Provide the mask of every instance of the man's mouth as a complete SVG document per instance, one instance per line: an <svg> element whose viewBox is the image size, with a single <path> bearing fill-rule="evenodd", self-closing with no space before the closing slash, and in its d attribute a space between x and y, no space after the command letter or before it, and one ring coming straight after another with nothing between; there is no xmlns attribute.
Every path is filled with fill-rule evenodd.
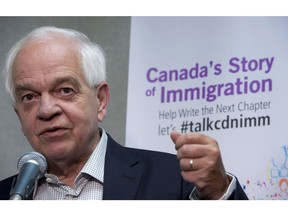
<svg viewBox="0 0 288 216"><path fill-rule="evenodd" d="M42 130L39 132L39 136L43 137L47 139L56 138L62 136L66 134L68 129L63 127L54 127L50 128L46 128Z"/></svg>

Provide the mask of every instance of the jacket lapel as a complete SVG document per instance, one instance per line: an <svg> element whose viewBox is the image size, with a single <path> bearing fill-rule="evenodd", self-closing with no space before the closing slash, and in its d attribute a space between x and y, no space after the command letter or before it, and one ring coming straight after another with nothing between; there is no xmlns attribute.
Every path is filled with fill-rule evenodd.
<svg viewBox="0 0 288 216"><path fill-rule="evenodd" d="M141 180L142 174L141 164L138 158L124 147L117 143L108 135L108 140L106 153L104 173L104 184L103 199L106 200L122 200L120 199L132 200L136 199L137 193L139 186Z"/></svg>

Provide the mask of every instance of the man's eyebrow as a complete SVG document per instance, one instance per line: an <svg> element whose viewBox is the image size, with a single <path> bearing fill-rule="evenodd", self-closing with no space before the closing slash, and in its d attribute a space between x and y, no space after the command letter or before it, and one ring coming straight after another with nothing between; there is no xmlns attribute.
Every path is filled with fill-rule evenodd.
<svg viewBox="0 0 288 216"><path fill-rule="evenodd" d="M33 85L32 85L29 83L24 83L22 84L16 83L14 89L15 89L15 93L22 91L29 90L33 89Z"/></svg>
<svg viewBox="0 0 288 216"><path fill-rule="evenodd" d="M54 81L53 79L52 86L54 87L63 83L71 83L73 86L74 87L78 90L80 90L81 85L78 79L73 77L69 77L71 76L67 77L57 77Z"/></svg>
<svg viewBox="0 0 288 216"><path fill-rule="evenodd" d="M52 81L52 88L54 88L58 85L60 85L64 83L69 83L73 85L76 89L76 90L80 90L81 89L81 85L78 79L73 77L57 77L56 79ZM27 90L31 90L33 91L35 87L30 83L16 83L15 86L15 92L18 92Z"/></svg>

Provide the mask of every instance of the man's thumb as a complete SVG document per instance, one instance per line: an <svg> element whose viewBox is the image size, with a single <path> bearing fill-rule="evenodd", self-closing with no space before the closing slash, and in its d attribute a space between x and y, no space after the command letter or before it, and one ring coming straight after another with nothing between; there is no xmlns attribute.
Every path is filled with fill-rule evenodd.
<svg viewBox="0 0 288 216"><path fill-rule="evenodd" d="M172 131L170 134L170 136L173 142L176 144L176 140L178 139L178 137L182 136L180 135L182 134L176 131Z"/></svg>

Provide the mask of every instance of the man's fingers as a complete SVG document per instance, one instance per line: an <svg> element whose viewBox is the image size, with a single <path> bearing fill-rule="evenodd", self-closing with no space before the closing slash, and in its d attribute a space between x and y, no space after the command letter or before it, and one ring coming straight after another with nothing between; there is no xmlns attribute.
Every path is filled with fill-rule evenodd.
<svg viewBox="0 0 288 216"><path fill-rule="evenodd" d="M180 169L183 171L193 171L197 170L197 159L189 158L184 158L180 160Z"/></svg>
<svg viewBox="0 0 288 216"><path fill-rule="evenodd" d="M187 158L197 158L204 157L207 153L209 150L208 146L201 144L186 144L177 149L177 157L178 159Z"/></svg>

